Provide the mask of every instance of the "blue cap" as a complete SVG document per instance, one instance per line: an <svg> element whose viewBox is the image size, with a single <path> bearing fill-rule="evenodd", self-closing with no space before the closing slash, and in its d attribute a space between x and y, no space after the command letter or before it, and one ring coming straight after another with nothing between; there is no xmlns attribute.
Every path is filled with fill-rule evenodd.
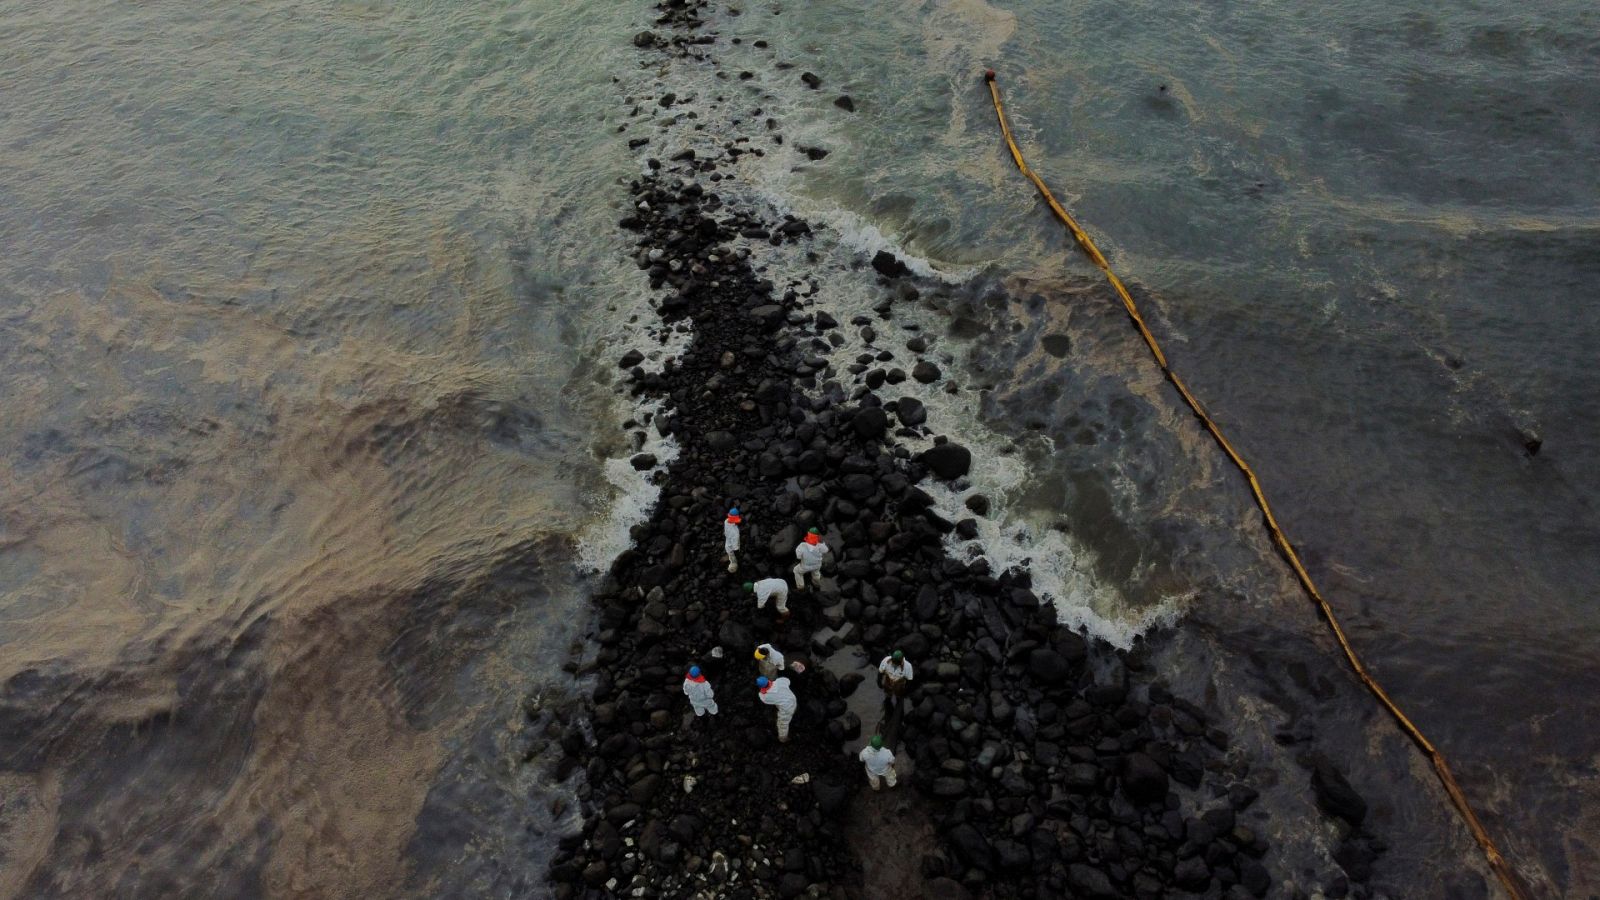
<svg viewBox="0 0 1600 900"><path fill-rule="evenodd" d="M759 688L765 688L769 686L769 681L766 677L762 676L756 679L756 686Z"/></svg>
<svg viewBox="0 0 1600 900"><path fill-rule="evenodd" d="M728 514L736 516L741 514L737 507L733 507L729 509Z"/></svg>
<svg viewBox="0 0 1600 900"><path fill-rule="evenodd" d="M697 666L691 666L688 673L690 677L699 677L701 674L701 669Z"/></svg>

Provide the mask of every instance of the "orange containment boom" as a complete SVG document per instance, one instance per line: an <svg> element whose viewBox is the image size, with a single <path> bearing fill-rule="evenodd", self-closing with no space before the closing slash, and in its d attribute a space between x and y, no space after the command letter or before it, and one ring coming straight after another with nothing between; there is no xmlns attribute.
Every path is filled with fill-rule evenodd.
<svg viewBox="0 0 1600 900"><path fill-rule="evenodd" d="M1230 460L1244 476L1275 545L1291 567L1304 590L1315 601L1356 675L1408 736L1429 759L1454 806L1483 851L1491 868L1513 900L1523 900L1513 871L1475 813L1442 754L1407 717L1372 676L1357 655L1329 605L1309 575L1299 556L1279 525L1255 473L1214 422L1200 402L1169 365L1163 351L1141 315L1135 301L1088 234L1058 201L1040 177L1028 166L1016 142L1005 115L994 71L986 70L985 77L1004 139L1017 168L1037 189L1055 216L1066 226L1080 248L1105 275L1162 372Z"/></svg>

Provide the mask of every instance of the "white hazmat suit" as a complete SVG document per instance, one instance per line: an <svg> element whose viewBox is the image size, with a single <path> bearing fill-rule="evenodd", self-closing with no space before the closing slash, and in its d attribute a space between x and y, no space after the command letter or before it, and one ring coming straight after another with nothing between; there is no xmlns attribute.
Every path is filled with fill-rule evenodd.
<svg viewBox="0 0 1600 900"><path fill-rule="evenodd" d="M814 544L803 541L795 547L795 555L798 561L794 568L796 587L804 589L806 576L810 575L816 588L820 589L822 585L820 570L830 547L821 540Z"/></svg>
<svg viewBox="0 0 1600 900"><path fill-rule="evenodd" d="M714 715L718 714L718 707L715 701L712 685L702 675L698 680L687 676L683 683L683 692L690 700L697 718L707 714Z"/></svg>
<svg viewBox="0 0 1600 900"><path fill-rule="evenodd" d="M780 578L768 578L754 582L752 588L755 595L757 609L763 609L770 598L775 602L776 610L781 614L788 614L787 600L789 587L787 582Z"/></svg>
<svg viewBox="0 0 1600 900"><path fill-rule="evenodd" d="M894 766L895 756L892 750L885 747L875 749L869 745L861 750L858 757L863 763L870 786L875 790L880 790L880 782L886 782L889 787L894 787L897 782Z"/></svg>
<svg viewBox="0 0 1600 900"><path fill-rule="evenodd" d="M732 573L737 572L737 563L736 554L740 547L740 532L738 523L729 518L724 523L725 550L728 558L728 571Z"/></svg>
<svg viewBox="0 0 1600 900"><path fill-rule="evenodd" d="M770 644L765 643L757 646L756 651L763 656L757 658L757 665L759 674L770 679L776 676L777 672L782 670L785 665L785 656Z"/></svg>
<svg viewBox="0 0 1600 900"><path fill-rule="evenodd" d="M797 707L797 699L790 687L789 678L779 678L770 682L767 688L758 693L760 701L777 709L777 729L779 741L787 742L789 726Z"/></svg>

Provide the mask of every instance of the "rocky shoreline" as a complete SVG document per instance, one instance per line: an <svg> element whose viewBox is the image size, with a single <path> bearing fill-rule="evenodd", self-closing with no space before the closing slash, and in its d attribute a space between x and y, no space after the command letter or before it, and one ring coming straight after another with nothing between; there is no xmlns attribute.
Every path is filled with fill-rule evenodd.
<svg viewBox="0 0 1600 900"><path fill-rule="evenodd" d="M630 187L634 211L619 223L637 236L639 266L658 293L661 321L691 326L689 346L657 372L638 348L620 359L628 389L660 407L628 425L641 445L647 428L675 441L679 454L663 467L647 452L632 459L660 485L660 501L596 592L598 654L582 666L594 678L590 702L549 727L560 778L582 768L583 828L563 839L550 873L557 897L869 897L890 891L925 897L1262 897L1300 894L1275 866L1250 765L1203 709L1172 694L1139 651L1122 652L1065 628L1033 592L1026 571L995 572L948 556L944 536L973 533L973 521L942 519L921 483L965 477L971 451L940 436L919 454L898 441L931 433L927 409L892 389L908 378L934 383L942 376L919 336L897 347L870 331L866 343L878 348L837 372L829 358L844 327L889 329L865 316L844 326L814 304L814 284L773 284L751 258L749 242L807 244L810 224L729 205L716 191L719 173L747 154L813 152L783 145L770 117L760 138L726 134L716 153L701 147L655 160ZM1323 812L1342 819L1340 862L1351 878L1322 887L1328 896L1364 895L1363 872L1382 846L1359 829L1367 807L1333 766L1318 762L1311 781ZM789 575L795 545L807 528L817 528L833 550L822 591L791 589L789 619L756 608L742 581ZM807 666L790 677L800 703L788 743L777 742L771 709L757 701L751 650L767 640ZM646 57L705 57L704 2L668 0L635 43ZM916 665L917 678L896 710L882 704L851 658L873 662L898 648ZM878 731L903 762L900 787L874 795L849 747ZM885 321L923 290L899 260L882 252L871 262L883 294L877 316ZM700 665L715 688L720 715L695 720L679 687L689 666ZM722 514L735 505L745 516L739 573L728 574L722 547ZM647 116L672 107L678 97L666 91L645 102ZM988 511L977 496L967 505L974 518Z"/></svg>

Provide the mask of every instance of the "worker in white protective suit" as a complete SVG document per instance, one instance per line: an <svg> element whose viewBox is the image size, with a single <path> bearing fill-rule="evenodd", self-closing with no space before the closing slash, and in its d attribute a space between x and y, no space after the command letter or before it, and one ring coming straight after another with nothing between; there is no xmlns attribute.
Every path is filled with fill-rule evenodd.
<svg viewBox="0 0 1600 900"><path fill-rule="evenodd" d="M874 791L881 790L882 783L886 782L889 787L894 787L898 781L894 767L895 757L893 751L885 747L883 739L880 735L874 735L871 739L868 747L864 747L857 757L863 762L869 784Z"/></svg>
<svg viewBox="0 0 1600 900"><path fill-rule="evenodd" d="M763 676L756 679L759 701L776 708L777 714L776 722L778 735L780 742L787 742L789 727L797 707L797 699L790 687L790 682L788 678L769 679Z"/></svg>
<svg viewBox="0 0 1600 900"><path fill-rule="evenodd" d="M829 551L828 545L822 541L820 532L815 528L810 528L803 541L795 547L795 555L798 561L794 568L796 589L804 589L806 576L810 575L816 588L820 589L822 584L820 571L825 557Z"/></svg>
<svg viewBox="0 0 1600 900"><path fill-rule="evenodd" d="M715 701L712 685L706 680L698 666L691 666L686 675L683 685L683 692L690 700L697 718L708 714L715 716L718 712L718 707Z"/></svg>
<svg viewBox="0 0 1600 900"><path fill-rule="evenodd" d="M878 668L880 686L888 697L897 698L903 696L914 677L912 664L904 658L903 650L895 650L891 655L884 658Z"/></svg>
<svg viewBox="0 0 1600 900"><path fill-rule="evenodd" d="M754 592L756 600L756 609L764 609L769 599L773 600L777 611L780 616L787 616L789 612L787 601L789 587L787 582L780 578L768 578L753 582L745 582L743 586L745 590Z"/></svg>
<svg viewBox="0 0 1600 900"><path fill-rule="evenodd" d="M762 643L755 649L754 654L759 674L768 678L772 678L785 667L785 656L769 643Z"/></svg>
<svg viewBox="0 0 1600 900"><path fill-rule="evenodd" d="M736 553L740 548L740 526L742 519L738 507L733 507L727 513L724 524L725 549L728 561L728 573L737 573L738 566Z"/></svg>

